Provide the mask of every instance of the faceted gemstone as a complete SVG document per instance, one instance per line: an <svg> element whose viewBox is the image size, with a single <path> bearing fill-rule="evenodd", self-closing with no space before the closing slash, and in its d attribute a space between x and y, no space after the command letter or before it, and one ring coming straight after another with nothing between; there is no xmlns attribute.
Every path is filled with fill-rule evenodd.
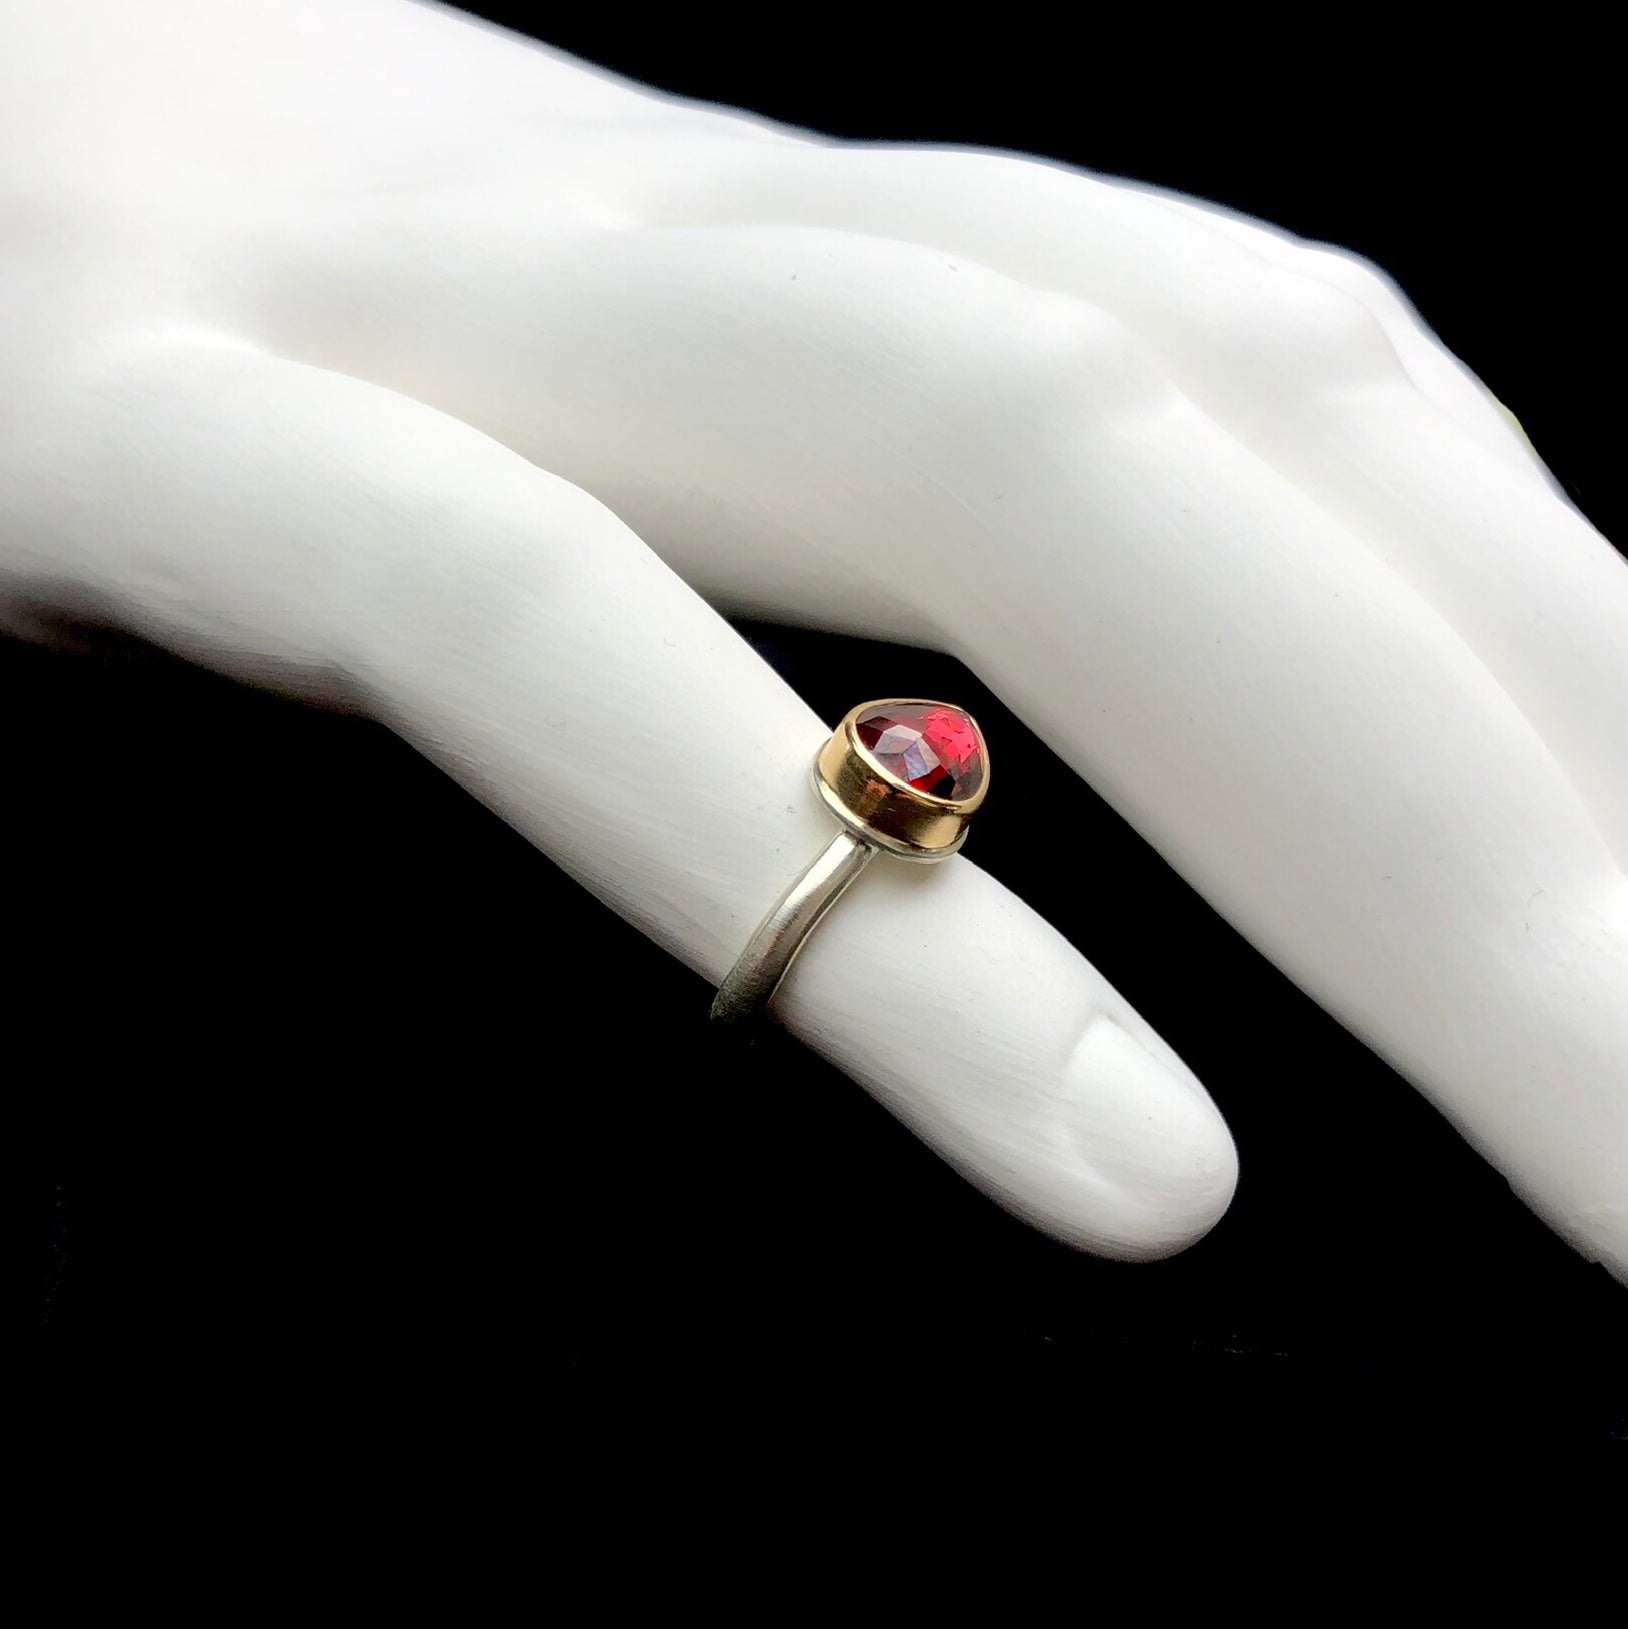
<svg viewBox="0 0 1628 1629"><path fill-rule="evenodd" d="M900 703L872 708L861 714L856 723L857 735L872 757L888 772L919 790L941 798L962 801L972 796L983 783L985 772L984 747L974 724L967 714L949 705L929 703Z"/></svg>

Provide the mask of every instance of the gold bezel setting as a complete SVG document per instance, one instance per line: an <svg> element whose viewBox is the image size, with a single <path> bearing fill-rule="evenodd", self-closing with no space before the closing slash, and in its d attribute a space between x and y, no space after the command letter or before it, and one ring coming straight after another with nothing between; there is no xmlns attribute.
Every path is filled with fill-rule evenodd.
<svg viewBox="0 0 1628 1629"><path fill-rule="evenodd" d="M862 839L900 857L925 863L940 860L958 851L965 838L968 821L985 799L989 782L988 749L977 723L964 713L978 740L983 772L979 785L964 799L945 798L921 791L884 767L858 737L857 726L860 717L882 707L919 708L949 705L913 698L886 698L862 703L849 711L817 756L813 768L814 787L832 813Z"/></svg>

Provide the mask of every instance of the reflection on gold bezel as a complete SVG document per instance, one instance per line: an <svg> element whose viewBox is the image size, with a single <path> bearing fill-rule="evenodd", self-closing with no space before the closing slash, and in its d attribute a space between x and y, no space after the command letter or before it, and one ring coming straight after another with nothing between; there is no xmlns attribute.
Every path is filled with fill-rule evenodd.
<svg viewBox="0 0 1628 1629"><path fill-rule="evenodd" d="M857 735L858 717L878 707L929 707L950 705L913 698L888 698L860 703L847 714L815 760L813 776L817 793L840 820L868 841L904 858L927 861L942 859L955 852L964 841L968 820L982 803L989 785L988 750L975 720L971 720L983 757L983 781L966 800L951 800L920 791L887 770L869 752Z"/></svg>

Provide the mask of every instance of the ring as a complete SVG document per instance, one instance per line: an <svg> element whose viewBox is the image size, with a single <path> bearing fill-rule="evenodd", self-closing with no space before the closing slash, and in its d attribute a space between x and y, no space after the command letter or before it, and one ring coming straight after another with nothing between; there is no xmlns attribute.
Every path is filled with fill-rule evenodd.
<svg viewBox="0 0 1628 1629"><path fill-rule="evenodd" d="M978 726L965 710L943 703L895 699L863 703L849 712L813 761L814 788L842 828L790 885L757 928L719 988L710 1010L713 1021L746 1026L760 1019L812 931L879 851L915 862L936 863L960 850L972 815L983 802L989 783L988 751Z"/></svg>

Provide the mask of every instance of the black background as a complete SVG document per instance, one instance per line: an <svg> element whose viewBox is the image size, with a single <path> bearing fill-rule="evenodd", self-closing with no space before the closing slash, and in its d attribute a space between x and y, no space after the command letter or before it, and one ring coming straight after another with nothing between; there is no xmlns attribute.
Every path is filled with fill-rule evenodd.
<svg viewBox="0 0 1628 1629"><path fill-rule="evenodd" d="M1387 1430L1423 1452L1444 1439L1628 1441L1628 1297L1546 1231L1426 1105L1239 939L1105 808L1090 817L1091 873L1071 883L1027 850L1013 810L1063 768L965 672L941 657L754 625L745 634L828 717L862 694L939 693L967 699L999 746L1004 792L979 819L976 860L1041 907L1171 1039L1220 1101L1243 1152L1239 1198L1218 1231L1182 1259L1137 1269L1082 1258L1032 1234L963 1185L847 1081L775 1035L743 1058L707 1034L707 989L578 891L509 831L380 730L247 691L144 652L74 655L0 643L7 730L12 1073L39 1107L43 1326L58 1369L81 1398L119 1396L185 1424L238 1416L456 1437L486 1426L536 1446L570 1423L633 1415L776 1418L852 1385L904 1409L943 1379L970 1396L1042 1398L1059 1453L1103 1442L1289 1436L1328 1446ZM488 14L647 81L847 136L1004 145L1195 192L1366 253L1398 277L1439 332L1512 408L1586 514L1621 538L1616 99L1589 38L1523 33L1518 56L1396 35L1293 37L1152 19L1054 35L1051 9L1008 7L971 34L927 11L808 14L794 27L513 7Z"/></svg>

